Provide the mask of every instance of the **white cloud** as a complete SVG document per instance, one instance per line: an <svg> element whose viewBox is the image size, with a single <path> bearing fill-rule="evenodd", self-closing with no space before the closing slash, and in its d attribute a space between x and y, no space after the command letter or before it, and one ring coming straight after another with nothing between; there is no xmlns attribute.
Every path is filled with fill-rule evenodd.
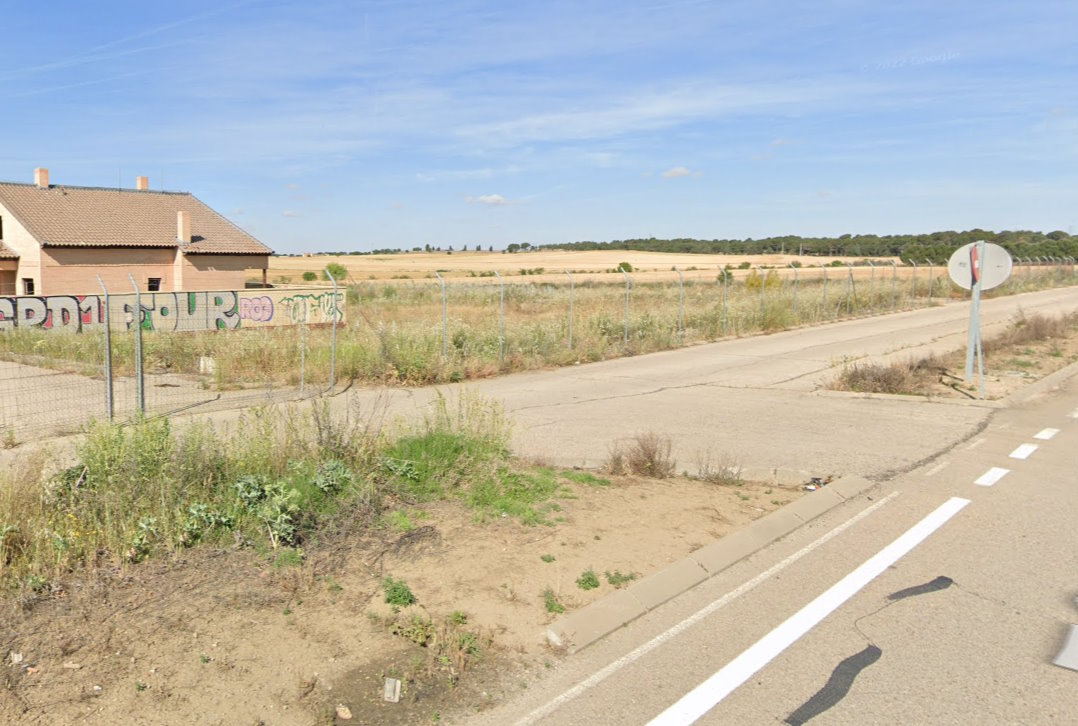
<svg viewBox="0 0 1078 726"><path fill-rule="evenodd" d="M287 185L286 183L286 188L290 190L296 190L300 188L300 185L297 183L288 183Z"/></svg>
<svg viewBox="0 0 1078 726"><path fill-rule="evenodd" d="M684 166L675 166L661 173L661 177L664 179L672 179L691 176L700 177L702 172L691 170Z"/></svg>
<svg viewBox="0 0 1078 726"><path fill-rule="evenodd" d="M288 218L298 218L302 217L301 213L293 210L284 210L281 215Z"/></svg>
<svg viewBox="0 0 1078 726"><path fill-rule="evenodd" d="M467 197L466 201L470 204L480 204L492 206L503 206L512 204L514 203L499 194L485 194L478 197Z"/></svg>

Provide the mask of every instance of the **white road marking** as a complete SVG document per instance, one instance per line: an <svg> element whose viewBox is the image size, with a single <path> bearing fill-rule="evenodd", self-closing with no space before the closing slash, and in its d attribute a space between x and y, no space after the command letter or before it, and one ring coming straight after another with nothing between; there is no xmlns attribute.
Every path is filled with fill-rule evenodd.
<svg viewBox="0 0 1078 726"><path fill-rule="evenodd" d="M924 476L932 476L948 466L950 462L944 461L939 463L935 466L928 470L924 472Z"/></svg>
<svg viewBox="0 0 1078 726"><path fill-rule="evenodd" d="M898 496L899 492L895 491L852 517L816 540L703 608L691 616L620 658L612 662L583 681L516 722L516 726L527 726L546 716L615 673L653 650L741 596L749 592L768 579L826 543Z"/></svg>
<svg viewBox="0 0 1078 726"><path fill-rule="evenodd" d="M694 722L706 713L869 583L941 527L968 504L970 500L954 497L947 501L883 549L743 652L732 661L649 722L649 726L685 726Z"/></svg>
<svg viewBox="0 0 1078 726"><path fill-rule="evenodd" d="M1035 434L1033 438L1040 440L1050 440L1061 431L1055 428L1046 428Z"/></svg>
<svg viewBox="0 0 1078 726"><path fill-rule="evenodd" d="M988 440L985 438L979 438L970 444L966 449L971 450L985 443Z"/></svg>
<svg viewBox="0 0 1078 726"><path fill-rule="evenodd" d="M1011 458L1023 460L1028 458L1031 455L1039 448L1037 444L1031 444L1027 443L1021 445L1011 452L1009 456Z"/></svg>
<svg viewBox="0 0 1078 726"><path fill-rule="evenodd" d="M1078 408L1076 408L1069 416L1074 419L1078 419Z"/></svg>
<svg viewBox="0 0 1078 726"><path fill-rule="evenodd" d="M974 483L981 486L993 486L1011 471L1008 469L997 467L993 467L987 471L987 472L977 479L976 479Z"/></svg>

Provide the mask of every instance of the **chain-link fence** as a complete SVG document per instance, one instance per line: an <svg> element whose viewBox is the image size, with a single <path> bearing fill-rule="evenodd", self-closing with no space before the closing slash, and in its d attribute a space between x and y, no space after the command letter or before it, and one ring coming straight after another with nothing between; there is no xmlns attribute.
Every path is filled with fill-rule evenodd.
<svg viewBox="0 0 1078 726"><path fill-rule="evenodd" d="M951 283L945 266L927 263L836 265L822 267L674 269L666 272L551 273L477 277L439 271L432 279L361 282L344 289L333 287L186 293L154 293L105 290L98 296L0 298L0 435L7 441L78 429L91 419L125 421L141 415L165 415L188 410L207 411L303 398L332 390L339 381L404 384L451 382L522 370L601 360L743 335L940 304L969 295ZM1078 282L1074 259L1017 259L1009 282L987 294L988 298Z"/></svg>

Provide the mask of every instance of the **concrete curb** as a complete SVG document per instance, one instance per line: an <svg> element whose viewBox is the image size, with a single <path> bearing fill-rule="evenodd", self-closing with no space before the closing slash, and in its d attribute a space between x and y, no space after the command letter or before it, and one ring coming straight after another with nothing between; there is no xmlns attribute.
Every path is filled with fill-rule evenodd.
<svg viewBox="0 0 1078 726"><path fill-rule="evenodd" d="M860 476L843 476L825 487L809 494L694 552L688 556L632 584L578 610L563 616L548 626L544 635L549 643L570 653L578 652L609 634L792 532L806 523L872 487L876 484Z"/></svg>

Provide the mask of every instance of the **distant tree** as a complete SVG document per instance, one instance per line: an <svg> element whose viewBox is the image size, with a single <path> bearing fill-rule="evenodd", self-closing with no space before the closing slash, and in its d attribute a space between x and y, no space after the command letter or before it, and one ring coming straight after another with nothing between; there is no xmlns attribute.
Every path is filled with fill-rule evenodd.
<svg viewBox="0 0 1078 726"><path fill-rule="evenodd" d="M515 243L510 243L505 250L509 253L515 253L519 251L522 247L522 245Z"/></svg>
<svg viewBox="0 0 1078 726"><path fill-rule="evenodd" d="M466 252L468 250L468 246L467 244L463 244L461 250L462 252Z"/></svg>
<svg viewBox="0 0 1078 726"><path fill-rule="evenodd" d="M431 246L428 242L428 244L425 244L424 249L425 252L431 252Z"/></svg>
<svg viewBox="0 0 1078 726"><path fill-rule="evenodd" d="M493 252L493 247L491 244L488 249L489 252Z"/></svg>

